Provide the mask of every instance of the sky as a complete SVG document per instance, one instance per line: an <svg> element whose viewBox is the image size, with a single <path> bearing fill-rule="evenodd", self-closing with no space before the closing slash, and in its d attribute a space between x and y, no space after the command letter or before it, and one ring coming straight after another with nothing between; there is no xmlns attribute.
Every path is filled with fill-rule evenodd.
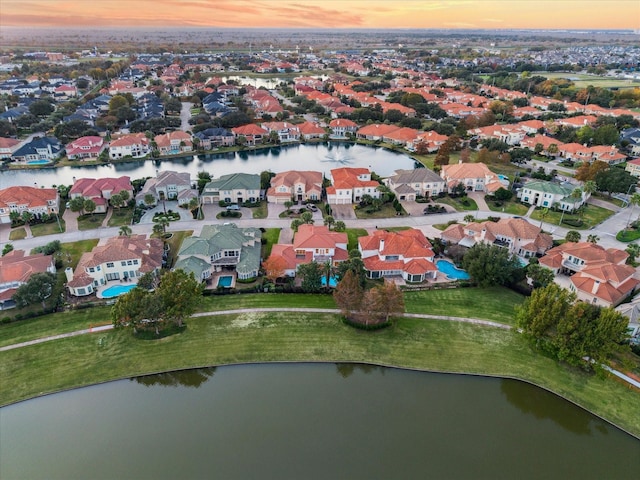
<svg viewBox="0 0 640 480"><path fill-rule="evenodd" d="M112 26L135 27L173 26L178 27L218 27L237 28L260 27L299 28L451 28L509 29L513 28L550 29L640 29L640 0L634 0L0 0L0 28L9 26L32 27L103 27Z"/></svg>

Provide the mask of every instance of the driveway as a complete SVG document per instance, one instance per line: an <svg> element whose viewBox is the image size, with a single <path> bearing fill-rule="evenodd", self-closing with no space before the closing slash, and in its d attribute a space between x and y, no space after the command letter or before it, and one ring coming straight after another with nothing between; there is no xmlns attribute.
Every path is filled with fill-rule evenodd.
<svg viewBox="0 0 640 480"><path fill-rule="evenodd" d="M191 108L193 107L193 103L189 102L182 102L182 106L180 114L181 122L181 131L190 131L192 127L189 123L189 119L191 118Z"/></svg>
<svg viewBox="0 0 640 480"><path fill-rule="evenodd" d="M352 204L348 204L344 205L331 205L332 212L332 216L333 216L335 220L343 220L341 221L350 220L354 220L357 218Z"/></svg>
<svg viewBox="0 0 640 480"><path fill-rule="evenodd" d="M65 231L70 233L71 232L78 232L78 220L79 212L73 212L69 209L66 209L62 217L65 222Z"/></svg>
<svg viewBox="0 0 640 480"><path fill-rule="evenodd" d="M467 197L474 200L478 206L479 211L491 211L486 202L484 196L485 198L485 193L483 192L468 192Z"/></svg>
<svg viewBox="0 0 640 480"><path fill-rule="evenodd" d="M286 207L282 204L268 203L267 206L268 213L267 218L277 220L275 219L280 219L280 214L286 210Z"/></svg>
<svg viewBox="0 0 640 480"><path fill-rule="evenodd" d="M165 205L161 202L155 207L146 211L141 218L140 224L153 224L153 216L157 213L164 213L166 207L167 212L170 210L180 214L180 220L182 221L189 220L193 219L191 214L189 210L183 208L179 208L177 201L164 201Z"/></svg>

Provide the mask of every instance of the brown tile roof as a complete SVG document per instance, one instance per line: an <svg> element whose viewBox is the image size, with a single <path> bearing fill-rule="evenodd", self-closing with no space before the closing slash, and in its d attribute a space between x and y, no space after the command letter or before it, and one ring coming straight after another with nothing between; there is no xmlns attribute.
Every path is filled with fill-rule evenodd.
<svg viewBox="0 0 640 480"><path fill-rule="evenodd" d="M319 226L304 224L299 226L298 231L295 236L293 243L293 248L335 248L337 244L347 244L348 241L346 233L335 232L331 231L325 226Z"/></svg>
<svg viewBox="0 0 640 480"><path fill-rule="evenodd" d="M52 188L39 188L24 186L14 186L0 190L0 207L7 208L11 205L26 205L30 208L46 206L48 201L58 199L58 193L56 189Z"/></svg>
<svg viewBox="0 0 640 480"><path fill-rule="evenodd" d="M0 284L15 282L26 283L33 274L46 272L53 264L53 257L50 255L38 254L26 256L24 250L15 250L0 258Z"/></svg>

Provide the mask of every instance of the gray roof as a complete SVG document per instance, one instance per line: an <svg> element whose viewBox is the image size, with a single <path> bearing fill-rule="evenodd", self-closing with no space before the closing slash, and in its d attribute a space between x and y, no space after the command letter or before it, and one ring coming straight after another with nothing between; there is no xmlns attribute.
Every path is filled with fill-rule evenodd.
<svg viewBox="0 0 640 480"><path fill-rule="evenodd" d="M445 182L438 174L427 168L418 168L411 170L396 170L394 175L389 178L396 185L400 184L423 183Z"/></svg>
<svg viewBox="0 0 640 480"><path fill-rule="evenodd" d="M533 181L525 184L522 188L533 190L545 193L551 193L557 195L562 195L566 197L570 196L575 189L575 187L571 187L547 181Z"/></svg>
<svg viewBox="0 0 640 480"><path fill-rule="evenodd" d="M203 192L214 190L238 190L242 189L251 190L260 190L260 176L255 174L236 173L234 174L224 175L206 184Z"/></svg>
<svg viewBox="0 0 640 480"><path fill-rule="evenodd" d="M199 280L203 278L203 273L211 268L211 264L203 259L193 256L189 256L178 260L175 265L174 269L181 269L188 274L193 273L195 278Z"/></svg>

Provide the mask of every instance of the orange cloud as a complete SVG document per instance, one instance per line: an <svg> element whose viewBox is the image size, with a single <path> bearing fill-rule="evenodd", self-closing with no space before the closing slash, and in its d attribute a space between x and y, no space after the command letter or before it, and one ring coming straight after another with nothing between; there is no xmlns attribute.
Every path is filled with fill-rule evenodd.
<svg viewBox="0 0 640 480"><path fill-rule="evenodd" d="M172 26L253 27L378 28L495 28L640 29L640 3L636 0L508 0L103 0L91 2L87 0L1 0L0 26Z"/></svg>

